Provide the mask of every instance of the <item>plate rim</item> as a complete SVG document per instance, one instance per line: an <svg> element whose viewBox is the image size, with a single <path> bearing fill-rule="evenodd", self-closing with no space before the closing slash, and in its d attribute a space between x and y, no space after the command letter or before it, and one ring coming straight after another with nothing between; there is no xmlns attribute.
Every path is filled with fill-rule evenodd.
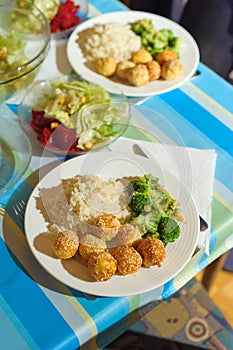
<svg viewBox="0 0 233 350"><path fill-rule="evenodd" d="M189 80L196 70L200 60L200 54L198 46L192 35L183 27L178 23L168 18L156 14L143 11L138 11L130 10L131 21L138 16L148 18L150 18L155 21L157 20L162 21L171 26L181 31L189 42L193 51L192 56L194 61L192 69L184 77L174 81L166 81L167 87L152 91L148 91L148 84L156 84L157 81L151 82L142 87L135 87L116 83L107 78L96 73L85 67L84 63L85 59L80 49L77 46L77 52L79 52L78 58L82 58L81 67L84 66L84 72L78 71L76 63L78 61L77 57L73 59L73 47L77 34L81 31L91 26L96 23L104 23L108 22L108 19L112 17L116 18L121 23L127 22L121 19L129 16L129 11L123 11L114 11L95 16L87 20L81 24L73 31L68 40L66 52L68 60L74 71L83 78L93 83L97 83L97 81L107 90L111 93L118 94L120 89L127 97L142 97L158 95L167 92L171 91L179 87Z"/></svg>
<svg viewBox="0 0 233 350"><path fill-rule="evenodd" d="M92 295L106 297L118 297L129 296L144 293L160 287L175 277L188 263L194 252L197 245L199 232L199 218L196 205L191 195L183 183L174 175L168 170L164 168L161 168L164 172L170 175L178 181L182 188L187 192L190 197L191 206L194 211L195 217L194 223L195 229L194 229L192 246L189 246L189 253L187 256L185 261L181 263L179 268L173 276L171 276L158 285L152 285L148 288L144 288L142 285L138 290L133 292L129 290L122 293L118 291L103 292L100 287L100 292L98 287L107 282L84 282L80 280L85 286L75 286L72 282L68 283L62 279L47 266L41 262L40 255L32 245L30 237L30 230L28 230L28 217L30 217L30 207L33 207L33 201L36 194L43 183L55 172L63 167L69 167L73 163L81 161L81 164L83 159L91 156L95 158L110 156L114 159L120 156L128 157L128 160L134 158L141 164L141 161L150 164L154 161L137 155L131 155L126 153L110 151L112 152L99 152L88 155L88 154L73 158L61 163L48 172L38 183L33 190L29 198L26 206L24 224L25 234L27 242L32 253L36 260L40 265L48 274L62 283L78 291ZM136 275L121 276L115 275L111 278L124 278L124 280L128 277L133 277ZM36 232L38 233L32 237L34 238L41 232ZM39 211L35 208L34 209L40 215ZM57 258L58 265L61 261ZM149 269L144 268L144 271L149 271ZM91 284L94 288L88 288ZM79 280L76 276L75 281ZM73 173L72 176L76 176ZM47 187L51 189L51 186ZM56 180L61 180L61 178Z"/></svg>

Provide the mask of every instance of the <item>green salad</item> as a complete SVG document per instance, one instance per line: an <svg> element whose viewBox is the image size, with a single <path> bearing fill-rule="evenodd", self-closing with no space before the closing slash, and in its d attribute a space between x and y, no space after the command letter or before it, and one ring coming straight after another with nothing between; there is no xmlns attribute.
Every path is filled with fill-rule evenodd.
<svg viewBox="0 0 233 350"><path fill-rule="evenodd" d="M0 35L0 73L7 72L14 69L23 64L27 61L27 59L25 55L25 44L18 34L16 33L18 32L12 32L5 36Z"/></svg>
<svg viewBox="0 0 233 350"><path fill-rule="evenodd" d="M98 144L103 143L108 141L110 137L113 137L121 133L124 128L124 124L128 120L129 112L128 103L124 102L119 103L115 103L108 92L100 86L83 81L72 80L74 81L54 81L50 82L50 88L37 101L32 111L32 117L31 126L39 133L38 138L41 143L48 145L48 140L51 148L62 147L63 149L67 147L65 140L73 139L74 141L69 149L70 153L79 150L87 150L95 148ZM52 137L55 130L56 136Z"/></svg>

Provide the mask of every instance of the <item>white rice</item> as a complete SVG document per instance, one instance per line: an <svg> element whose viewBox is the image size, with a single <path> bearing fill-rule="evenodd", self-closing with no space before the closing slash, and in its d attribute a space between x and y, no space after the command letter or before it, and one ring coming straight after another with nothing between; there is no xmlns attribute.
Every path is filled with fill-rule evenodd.
<svg viewBox="0 0 233 350"><path fill-rule="evenodd" d="M80 47L86 59L90 61L93 61L99 58L105 58L111 56L115 58L117 62L127 60L131 57L132 52L138 51L141 46L141 39L131 30L129 25L120 23L110 22L111 23L100 24L96 24L92 27L80 33L78 41Z"/></svg>
<svg viewBox="0 0 233 350"><path fill-rule="evenodd" d="M86 222L90 222L95 218L102 214L112 214L116 216L119 220L124 221L128 217L130 213L127 207L129 197L127 192L121 181L117 181L116 179L110 179L105 181L100 178L96 176L90 175L77 176L77 182L71 194L70 201L70 205L72 209L81 221Z"/></svg>

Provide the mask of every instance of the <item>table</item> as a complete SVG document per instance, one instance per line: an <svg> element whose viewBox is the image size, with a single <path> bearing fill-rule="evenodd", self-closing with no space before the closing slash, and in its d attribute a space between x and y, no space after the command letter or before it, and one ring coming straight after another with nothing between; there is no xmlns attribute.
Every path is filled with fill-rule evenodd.
<svg viewBox="0 0 233 350"><path fill-rule="evenodd" d="M160 288L142 294L125 297L113 297L107 298L91 296L69 288L48 275L31 254L26 241L22 222L15 215L11 205L23 198L26 202L39 178L40 152L34 151L29 169L17 185L9 192L0 198L0 275L0 349L59 349L68 350L80 348L103 348L162 300L167 298L184 285L201 270L233 247L232 221L233 215L233 161L232 133L233 125L233 87L201 63L198 68L200 75L174 91L152 97L143 103L145 107L159 110L173 127L177 127L186 146L204 149L213 147L218 154L214 183L214 191L212 205L212 214L210 248L209 256L200 250L195 253L185 268L173 279ZM51 75L62 74L69 74L71 69L66 61L65 52L65 41L52 43L50 52L37 78L44 77L47 65L50 61ZM89 0L89 16L112 11L126 10L125 6L118 1ZM1 105L1 112L7 111L12 119L16 118L18 100L13 98ZM43 165L45 172L53 168L59 159L55 156L50 156ZM143 123L154 128L153 121L144 117ZM61 66L55 65L55 52L59 53ZM173 135L167 135L171 140Z"/></svg>

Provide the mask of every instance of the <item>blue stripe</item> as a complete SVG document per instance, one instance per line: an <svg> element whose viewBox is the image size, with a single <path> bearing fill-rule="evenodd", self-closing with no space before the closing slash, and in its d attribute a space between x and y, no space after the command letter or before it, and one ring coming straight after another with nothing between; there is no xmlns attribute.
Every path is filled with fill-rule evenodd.
<svg viewBox="0 0 233 350"><path fill-rule="evenodd" d="M18 105L16 104L7 104L7 105L14 113L16 116L18 113Z"/></svg>
<svg viewBox="0 0 233 350"><path fill-rule="evenodd" d="M86 298L80 297L80 293L73 289L69 288L72 294L77 298L79 302L85 310L95 322L99 334L106 329L106 323L109 327L121 319L129 314L130 310L130 305L127 297L117 298L96 298L92 300ZM119 300L121 300L121 307L119 304ZM103 315L103 309L104 311L104 318ZM114 315L114 318L111 316ZM121 310L121 312L118 311Z"/></svg>
<svg viewBox="0 0 233 350"><path fill-rule="evenodd" d="M58 344L62 344L61 348L65 350L67 349L76 348L80 345L76 336L73 331L65 321L56 309L47 298L37 284L17 265L17 261L7 249L2 239L0 239L1 262L0 267L0 284L1 294L20 323L24 325L25 328L30 336L38 346L40 349L55 349ZM53 320L53 327L44 328L44 319ZM5 340L5 333L1 337L1 345ZM25 312L25 305L27 305L27 312ZM65 338L67 343L63 343ZM10 282L14 279L14 283ZM37 332L39 328L41 332ZM56 332L58 328L60 332Z"/></svg>
<svg viewBox="0 0 233 350"><path fill-rule="evenodd" d="M216 144L227 152L233 157L233 147L229 147L229 141L232 137L232 131L224 125L218 120L210 113L202 107L180 90L176 89L175 91L161 95L161 99L163 100L174 109L183 116L182 118L190 122L195 127L208 137Z"/></svg>
<svg viewBox="0 0 233 350"><path fill-rule="evenodd" d="M212 98L228 111L233 113L233 102L232 104L233 96L233 85L230 84L225 80L219 76L213 71L200 62L198 68L202 74L197 78L193 80L192 79L192 83L205 93Z"/></svg>
<svg viewBox="0 0 233 350"><path fill-rule="evenodd" d="M164 299L164 300L168 298L168 296L172 295L173 294L177 291L175 287L174 286L174 278L172 279L166 283L165 282L162 294L162 299Z"/></svg>
<svg viewBox="0 0 233 350"><path fill-rule="evenodd" d="M108 1L110 0L99 0L98 3L98 7L95 0L89 0L88 2L91 4L100 11L104 14L107 13L117 11L128 10L128 9L124 4L119 1L119 2L114 0Z"/></svg>
<svg viewBox="0 0 233 350"><path fill-rule="evenodd" d="M201 149L215 149L217 153L217 160L215 176L228 189L233 192L233 177L230 181L229 174L233 173L233 160L229 153L222 149L210 139L203 134L196 128L190 123L182 117L182 114L180 114L174 110L172 105L168 107L167 103L162 96L155 96L143 105L153 111L156 105L156 110L162 117L155 119L154 115L144 111L145 117L158 127L172 140L179 146L195 147ZM144 107L138 106L139 110Z"/></svg>

